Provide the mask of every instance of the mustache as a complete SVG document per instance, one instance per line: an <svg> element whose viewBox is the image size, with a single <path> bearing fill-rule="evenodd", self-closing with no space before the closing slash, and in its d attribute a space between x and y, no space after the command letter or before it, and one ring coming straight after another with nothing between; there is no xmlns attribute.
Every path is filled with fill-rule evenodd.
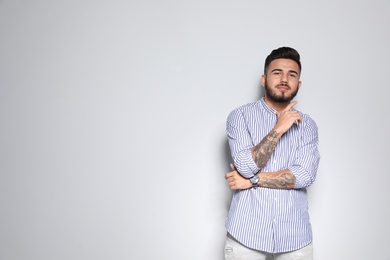
<svg viewBox="0 0 390 260"><path fill-rule="evenodd" d="M283 83L279 84L275 87L277 87L281 86L290 88L290 86L286 83Z"/></svg>

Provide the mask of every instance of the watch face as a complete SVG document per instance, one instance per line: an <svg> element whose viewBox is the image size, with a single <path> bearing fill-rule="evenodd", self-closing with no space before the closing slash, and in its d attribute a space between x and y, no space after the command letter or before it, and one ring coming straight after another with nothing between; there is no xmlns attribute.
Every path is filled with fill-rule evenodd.
<svg viewBox="0 0 390 260"><path fill-rule="evenodd" d="M255 175L251 178L250 179L251 183L253 184L257 184L259 180L257 173L256 175Z"/></svg>

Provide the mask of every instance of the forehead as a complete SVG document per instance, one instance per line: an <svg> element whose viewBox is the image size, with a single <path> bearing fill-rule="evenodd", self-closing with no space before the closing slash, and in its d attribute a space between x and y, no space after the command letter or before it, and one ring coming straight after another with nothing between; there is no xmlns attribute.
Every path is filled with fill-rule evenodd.
<svg viewBox="0 0 390 260"><path fill-rule="evenodd" d="M278 69L285 71L295 71L298 73L300 73L299 66L295 61L290 59L286 59L280 58L281 59L276 59L272 61L269 65L267 72L269 72L273 70Z"/></svg>

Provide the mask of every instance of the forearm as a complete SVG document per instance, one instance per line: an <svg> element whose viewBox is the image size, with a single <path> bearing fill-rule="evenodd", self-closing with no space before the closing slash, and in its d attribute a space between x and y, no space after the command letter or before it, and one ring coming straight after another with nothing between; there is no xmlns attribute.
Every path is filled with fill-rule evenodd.
<svg viewBox="0 0 390 260"><path fill-rule="evenodd" d="M286 169L281 171L275 172L261 172L257 173L259 178L258 186L263 187L275 189L294 189L295 185L296 179L294 175L290 170ZM231 164L232 172L227 173L225 177L231 189L236 190L240 190L252 188L252 185L249 179L244 177L240 175L236 168Z"/></svg>
<svg viewBox="0 0 390 260"><path fill-rule="evenodd" d="M270 158L276 147L277 143L281 136L276 130L272 130L269 134L264 137L261 142L252 148L251 151L252 157L256 164L259 169L262 169L266 164Z"/></svg>
<svg viewBox="0 0 390 260"><path fill-rule="evenodd" d="M294 175L290 170L287 169L276 172L262 172L258 173L259 179L259 186L268 188L279 189L293 189L295 186L296 179Z"/></svg>

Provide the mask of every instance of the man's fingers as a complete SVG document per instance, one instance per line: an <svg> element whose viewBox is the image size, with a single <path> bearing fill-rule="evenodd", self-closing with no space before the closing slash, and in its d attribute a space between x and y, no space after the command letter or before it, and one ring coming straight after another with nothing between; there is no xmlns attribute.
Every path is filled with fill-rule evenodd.
<svg viewBox="0 0 390 260"><path fill-rule="evenodd" d="M230 167L232 171L233 172L230 172L225 175L225 179L226 179L229 186L231 190L236 190L238 189L236 185L237 185L236 180L237 182L237 179L235 175L237 174L237 170L235 166L231 163L230 162Z"/></svg>
<svg viewBox="0 0 390 260"><path fill-rule="evenodd" d="M230 179L234 177L234 172L230 172L226 174L225 177L226 179Z"/></svg>

